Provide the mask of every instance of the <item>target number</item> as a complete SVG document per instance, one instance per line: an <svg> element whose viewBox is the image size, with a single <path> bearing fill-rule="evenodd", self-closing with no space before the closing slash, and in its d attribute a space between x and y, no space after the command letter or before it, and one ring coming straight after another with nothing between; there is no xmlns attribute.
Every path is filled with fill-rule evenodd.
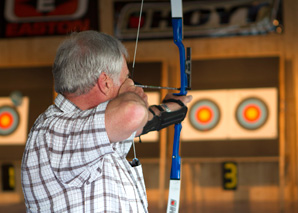
<svg viewBox="0 0 298 213"><path fill-rule="evenodd" d="M2 190L5 191L11 191L15 190L15 169L13 165L11 164L3 164L1 170L2 176L1 174L2 182Z"/></svg>
<svg viewBox="0 0 298 213"><path fill-rule="evenodd" d="M223 166L223 188L226 190L235 190L237 189L238 181L238 171L237 164L233 162L224 162L222 166Z"/></svg>

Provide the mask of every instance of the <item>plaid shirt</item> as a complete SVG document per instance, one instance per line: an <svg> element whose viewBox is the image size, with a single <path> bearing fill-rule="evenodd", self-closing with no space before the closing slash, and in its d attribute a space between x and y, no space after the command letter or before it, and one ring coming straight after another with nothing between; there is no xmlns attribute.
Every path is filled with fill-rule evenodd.
<svg viewBox="0 0 298 213"><path fill-rule="evenodd" d="M141 166L131 167L129 163L125 158L133 142L134 134L127 140L115 143L110 143L105 128L105 110L108 102L103 103L95 108L83 111L59 94L55 100L55 105L50 106L45 112L38 117L30 132L22 159L22 184L27 212L77 212L81 213L86 212L147 212L147 202L145 185Z"/></svg>

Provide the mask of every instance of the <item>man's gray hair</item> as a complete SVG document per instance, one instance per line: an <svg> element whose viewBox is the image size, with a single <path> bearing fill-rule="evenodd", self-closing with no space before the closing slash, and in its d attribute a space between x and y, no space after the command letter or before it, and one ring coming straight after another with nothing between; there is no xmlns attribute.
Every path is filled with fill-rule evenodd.
<svg viewBox="0 0 298 213"><path fill-rule="evenodd" d="M90 89L94 87L98 78L103 71L114 80L113 81L118 85L121 72L123 63L126 63L123 57L128 58L127 50L121 42L112 36L102 33L94 31L85 31L77 33L72 33L69 39L65 40L58 48L52 71L53 73L55 85L55 91L62 94L67 93L74 93L78 95L84 94L90 91Z"/></svg>

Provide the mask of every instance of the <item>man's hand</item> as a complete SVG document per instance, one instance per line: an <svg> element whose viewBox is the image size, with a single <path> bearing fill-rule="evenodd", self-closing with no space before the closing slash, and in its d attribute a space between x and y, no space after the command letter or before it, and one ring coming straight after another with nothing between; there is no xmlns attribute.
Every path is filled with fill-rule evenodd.
<svg viewBox="0 0 298 213"><path fill-rule="evenodd" d="M183 96L177 96L172 93L168 93L165 97L164 100L173 99L179 100L183 102L185 104L183 105L187 105L193 98L191 95ZM166 104L172 112L173 111L180 109L182 107L178 104L173 102L170 102Z"/></svg>
<svg viewBox="0 0 298 213"><path fill-rule="evenodd" d="M168 93L165 97L164 100L173 99L179 100L183 102L184 105L186 105L194 98L190 95L184 96L177 96L172 93ZM167 106L171 111L175 111L181 109L181 106L177 103L173 102L169 102L165 104L167 105ZM155 107L149 107L154 111L155 115L159 116L161 112L160 110ZM149 113L148 121L149 119L150 121L153 117L152 113Z"/></svg>
<svg viewBox="0 0 298 213"><path fill-rule="evenodd" d="M143 89L139 87L136 87L134 84L133 80L128 78L127 78L120 87L119 91L119 95L126 92L132 92L138 95L144 102L147 107L149 106L148 103L148 98L146 94L145 94Z"/></svg>

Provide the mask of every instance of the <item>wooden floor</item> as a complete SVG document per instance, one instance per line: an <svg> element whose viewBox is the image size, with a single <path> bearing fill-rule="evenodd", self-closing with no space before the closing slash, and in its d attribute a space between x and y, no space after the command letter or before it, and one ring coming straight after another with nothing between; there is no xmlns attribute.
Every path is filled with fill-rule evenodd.
<svg viewBox="0 0 298 213"><path fill-rule="evenodd" d="M180 213L286 213L295 213L294 206L292 205L285 205L285 211L280 211L280 205L277 203L268 202L268 203L263 202L257 203L258 202L251 203L242 201L244 202L230 203L215 203L195 204L191 204L187 206L180 206ZM0 213L25 213L25 207L23 203L18 204L8 205L0 205ZM149 205L149 213L166 213L166 206L162 209L158 208L154 203Z"/></svg>
<svg viewBox="0 0 298 213"><path fill-rule="evenodd" d="M183 213L281 213L278 203L254 203L242 202L232 203L212 202L214 203L196 204L191 204L187 206L180 206L180 212ZM152 206L149 206L149 212L159 213L163 213L166 212L166 206L164 209L160 209L154 206L155 205L150 205ZM295 213L292 211L287 211L287 212L291 213Z"/></svg>

